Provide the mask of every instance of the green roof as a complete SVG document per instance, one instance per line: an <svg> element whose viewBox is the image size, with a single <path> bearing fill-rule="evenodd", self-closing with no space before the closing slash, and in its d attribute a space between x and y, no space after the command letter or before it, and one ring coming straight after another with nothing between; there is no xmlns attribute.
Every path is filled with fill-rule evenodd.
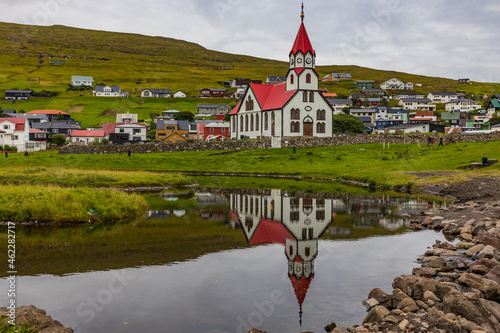
<svg viewBox="0 0 500 333"><path fill-rule="evenodd" d="M459 120L460 118L460 113L458 112L442 112L441 115L441 120Z"/></svg>
<svg viewBox="0 0 500 333"><path fill-rule="evenodd" d="M91 81L93 82L94 80L92 76L82 76L72 75L71 80L74 81Z"/></svg>
<svg viewBox="0 0 500 333"><path fill-rule="evenodd" d="M492 98L491 103L494 108L500 108L500 101L495 99L493 99Z"/></svg>

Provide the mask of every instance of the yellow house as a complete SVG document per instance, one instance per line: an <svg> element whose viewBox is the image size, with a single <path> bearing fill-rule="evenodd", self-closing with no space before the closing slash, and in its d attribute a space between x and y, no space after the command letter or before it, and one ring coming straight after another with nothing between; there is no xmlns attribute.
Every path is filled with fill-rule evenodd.
<svg viewBox="0 0 500 333"><path fill-rule="evenodd" d="M185 120L158 120L157 124L156 137L156 141L170 142L174 143L180 141L186 141L189 137L189 122Z"/></svg>

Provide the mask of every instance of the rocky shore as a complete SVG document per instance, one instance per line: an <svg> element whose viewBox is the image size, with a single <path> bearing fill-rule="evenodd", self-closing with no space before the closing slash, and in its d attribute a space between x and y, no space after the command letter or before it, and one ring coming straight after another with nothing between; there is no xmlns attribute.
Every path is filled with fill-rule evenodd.
<svg viewBox="0 0 500 333"><path fill-rule="evenodd" d="M16 308L16 324L19 326L27 325L35 331L33 332L46 333L71 333L74 331L70 328L66 328L58 321L53 319L47 315L45 310L39 309L32 305L28 306L23 306ZM9 325L8 322L10 310L6 307L0 307L0 317L6 317L0 324L0 332L3 332L2 327Z"/></svg>

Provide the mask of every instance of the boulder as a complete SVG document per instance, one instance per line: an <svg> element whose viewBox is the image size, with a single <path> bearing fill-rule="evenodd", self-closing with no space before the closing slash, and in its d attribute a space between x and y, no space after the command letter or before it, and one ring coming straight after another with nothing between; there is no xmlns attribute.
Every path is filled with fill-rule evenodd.
<svg viewBox="0 0 500 333"><path fill-rule="evenodd" d="M484 331L493 333L496 332L500 332L500 323L482 303L474 302L468 299L464 296L460 294L450 294L445 297L443 301L443 312L452 313L468 320L481 327Z"/></svg>
<svg viewBox="0 0 500 333"><path fill-rule="evenodd" d="M398 309L406 313L409 313L418 311L420 309L419 307L414 300L410 297L407 297L404 299L398 304L397 309Z"/></svg>
<svg viewBox="0 0 500 333"><path fill-rule="evenodd" d="M460 283L479 290L484 294L485 298L496 301L500 301L500 285L492 280L488 279L476 274L470 273L463 273L458 280L459 284Z"/></svg>
<svg viewBox="0 0 500 333"><path fill-rule="evenodd" d="M492 259L498 252L494 247L490 245L486 245L477 255L477 256L479 259L484 258Z"/></svg>
<svg viewBox="0 0 500 333"><path fill-rule="evenodd" d="M422 266L425 267L439 268L447 266L446 265L446 260L443 258L438 258L440 257L433 259L423 264Z"/></svg>
<svg viewBox="0 0 500 333"><path fill-rule="evenodd" d="M480 251L484 249L485 245L483 244L478 244L468 249L465 253L467 256L471 257L475 254L479 253Z"/></svg>
<svg viewBox="0 0 500 333"><path fill-rule="evenodd" d="M500 285L500 265L498 266L496 266L489 271L484 277L493 281Z"/></svg>
<svg viewBox="0 0 500 333"><path fill-rule="evenodd" d="M368 323L379 323L383 322L384 317L390 314L390 311L385 307L380 305L374 307L369 311L367 315L363 321L363 324Z"/></svg>
<svg viewBox="0 0 500 333"><path fill-rule="evenodd" d="M74 331L70 328L66 328L58 321L53 319L49 316L46 315L46 311L42 309L39 309L32 305L28 306L21 306L16 309L16 321L17 325L29 324L33 328L35 332L46 333L71 333ZM6 307L0 307L0 317L7 317L10 310ZM4 323L0 322L0 328Z"/></svg>
<svg viewBox="0 0 500 333"><path fill-rule="evenodd" d="M493 246L496 250L500 250L500 238L492 234L491 234L484 230L481 230L478 234L477 242L480 243Z"/></svg>
<svg viewBox="0 0 500 333"><path fill-rule="evenodd" d="M456 246L447 242L442 242L444 243L438 243L433 245L434 248L440 248L442 249L455 251L457 249Z"/></svg>
<svg viewBox="0 0 500 333"><path fill-rule="evenodd" d="M392 285L395 289L398 288L406 292L408 296L412 297L416 300L422 300L425 292L430 291L434 293L438 298L443 299L444 296L450 293L457 293L458 291L453 287L440 282L430 278L425 277L421 277L413 275L403 275L398 277L394 280Z"/></svg>
<svg viewBox="0 0 500 333"><path fill-rule="evenodd" d="M333 322L329 324L324 327L325 331L328 332L332 332L337 326L335 322Z"/></svg>
<svg viewBox="0 0 500 333"><path fill-rule="evenodd" d="M429 277L434 277L437 275L437 271L434 268L430 267L417 267L413 269L412 272L413 275Z"/></svg>

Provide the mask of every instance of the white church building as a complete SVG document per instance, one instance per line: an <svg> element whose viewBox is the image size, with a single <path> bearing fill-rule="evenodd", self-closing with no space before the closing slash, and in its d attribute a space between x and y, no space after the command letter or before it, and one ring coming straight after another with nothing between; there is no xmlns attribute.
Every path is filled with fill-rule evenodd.
<svg viewBox="0 0 500 333"><path fill-rule="evenodd" d="M250 84L239 104L230 112L231 126L231 139L252 138L307 136L311 137L331 137L333 132L332 124L333 110L331 106L319 91L319 76L315 68L315 62L316 54L312 46L303 22L302 22L289 57L290 66L284 83L272 85L268 84Z"/></svg>

